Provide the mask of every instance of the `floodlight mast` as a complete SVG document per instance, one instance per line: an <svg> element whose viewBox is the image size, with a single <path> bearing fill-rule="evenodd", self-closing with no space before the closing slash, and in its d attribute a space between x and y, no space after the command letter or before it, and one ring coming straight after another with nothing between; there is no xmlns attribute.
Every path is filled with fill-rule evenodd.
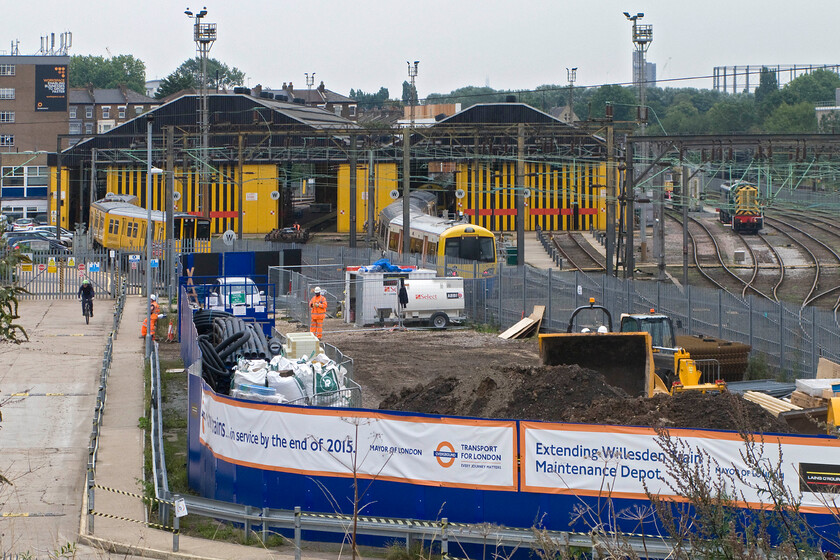
<svg viewBox="0 0 840 560"><path fill-rule="evenodd" d="M200 63L199 76L199 96L198 125L200 132L199 193L199 207L203 217L208 218L210 213L209 194L210 173L209 150L209 104L207 86L207 62L209 52L217 37L216 23L205 23L201 21L208 13L206 7L194 14L188 7L183 13L194 20L194 41L196 45L197 57Z"/></svg>

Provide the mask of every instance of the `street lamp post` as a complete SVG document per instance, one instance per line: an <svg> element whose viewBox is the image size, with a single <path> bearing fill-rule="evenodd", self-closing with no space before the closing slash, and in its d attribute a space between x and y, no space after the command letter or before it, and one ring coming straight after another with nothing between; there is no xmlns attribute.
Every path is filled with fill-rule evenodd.
<svg viewBox="0 0 840 560"><path fill-rule="evenodd" d="M147 130L147 163L146 186L147 225L146 230L146 282L147 304L147 317L146 340L145 351L146 359L150 359L152 338L151 299L152 290L151 269L152 241L152 231L153 227L152 218L151 202L152 184L152 129L154 118L153 114L149 113L146 118Z"/></svg>

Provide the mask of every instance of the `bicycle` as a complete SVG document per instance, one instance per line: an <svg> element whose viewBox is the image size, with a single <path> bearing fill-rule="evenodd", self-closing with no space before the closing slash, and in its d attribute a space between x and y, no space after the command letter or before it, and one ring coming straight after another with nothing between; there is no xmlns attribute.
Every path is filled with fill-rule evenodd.
<svg viewBox="0 0 840 560"><path fill-rule="evenodd" d="M92 316L92 299L86 299L83 303L83 313L86 323L89 324L90 317Z"/></svg>

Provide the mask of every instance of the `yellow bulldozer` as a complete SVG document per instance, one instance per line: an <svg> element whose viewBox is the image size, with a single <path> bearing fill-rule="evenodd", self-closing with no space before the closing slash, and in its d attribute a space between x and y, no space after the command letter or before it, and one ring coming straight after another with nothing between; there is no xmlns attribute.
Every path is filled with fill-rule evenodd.
<svg viewBox="0 0 840 560"><path fill-rule="evenodd" d="M539 352L544 365L576 365L602 373L607 383L621 388L631 395L673 394L680 391L726 391L726 383L716 377L715 360L702 360L703 369L683 348L655 345L674 340L670 319L664 322L662 315L622 315L621 332L613 332L612 316L606 308L599 305L591 298L588 306L577 307L572 314L565 333L539 335ZM583 315L588 315L589 321L581 321Z"/></svg>

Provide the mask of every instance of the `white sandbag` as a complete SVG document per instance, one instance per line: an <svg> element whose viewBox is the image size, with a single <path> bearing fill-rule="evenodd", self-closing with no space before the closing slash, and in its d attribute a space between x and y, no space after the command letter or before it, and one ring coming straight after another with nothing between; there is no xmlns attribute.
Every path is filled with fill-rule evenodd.
<svg viewBox="0 0 840 560"><path fill-rule="evenodd" d="M241 384L265 386L266 382L266 375L268 371L268 363L264 360L252 360L240 359L234 367L233 385L237 386Z"/></svg>
<svg viewBox="0 0 840 560"><path fill-rule="evenodd" d="M282 372L287 371L294 371L294 362L283 356L278 355L272 358L270 364L270 369L274 371L278 371Z"/></svg>
<svg viewBox="0 0 840 560"><path fill-rule="evenodd" d="M277 394L283 396L287 402L297 401L307 396L301 384L300 380L293 376L282 376L275 372L269 372L267 375L268 386L274 388Z"/></svg>

